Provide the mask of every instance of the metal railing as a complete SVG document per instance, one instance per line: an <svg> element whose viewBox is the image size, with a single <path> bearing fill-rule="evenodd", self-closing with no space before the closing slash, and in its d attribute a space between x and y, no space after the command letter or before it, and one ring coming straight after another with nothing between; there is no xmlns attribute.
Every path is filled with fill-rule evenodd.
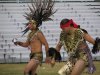
<svg viewBox="0 0 100 75"><path fill-rule="evenodd" d="M0 63L24 63L29 61L29 53L0 53ZM62 61L66 61L67 58L66 53L67 52L61 52L62 60ZM45 53L43 56L43 63L45 59Z"/></svg>
<svg viewBox="0 0 100 75"><path fill-rule="evenodd" d="M29 58L29 54L27 53L12 53L14 54L10 53L11 54L6 53L2 53L2 55L0 52L0 63L25 63L29 61L30 59ZM67 52L61 52L61 54L62 60L60 61L65 61L69 58L68 57L66 53ZM93 60L100 60L100 56L93 56ZM45 60L45 53L43 56L43 63ZM25 57L25 55L26 55L26 56Z"/></svg>

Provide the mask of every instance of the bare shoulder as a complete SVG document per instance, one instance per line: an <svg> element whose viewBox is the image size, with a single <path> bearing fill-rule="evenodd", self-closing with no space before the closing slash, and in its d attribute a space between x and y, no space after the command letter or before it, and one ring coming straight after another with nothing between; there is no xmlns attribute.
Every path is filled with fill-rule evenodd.
<svg viewBox="0 0 100 75"><path fill-rule="evenodd" d="M39 30L37 34L37 36L42 38L44 36L43 32Z"/></svg>
<svg viewBox="0 0 100 75"><path fill-rule="evenodd" d="M43 33L41 32L43 31L38 31L37 36L38 38L42 43L46 42L46 39Z"/></svg>
<svg viewBox="0 0 100 75"><path fill-rule="evenodd" d="M40 29L37 34L39 35L43 35L43 33Z"/></svg>

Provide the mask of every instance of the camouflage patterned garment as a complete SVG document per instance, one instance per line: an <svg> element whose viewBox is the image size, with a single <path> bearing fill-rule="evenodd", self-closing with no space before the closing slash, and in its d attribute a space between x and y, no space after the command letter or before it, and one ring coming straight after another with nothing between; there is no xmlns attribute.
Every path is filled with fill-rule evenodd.
<svg viewBox="0 0 100 75"><path fill-rule="evenodd" d="M85 52L83 47L86 45L86 44L83 38L83 31L80 29L78 29L76 30L75 31L73 34L69 35L66 33L65 33L62 31L60 35L60 40L61 44L65 47L64 48L67 52L70 57L69 60L73 61L75 64L75 60L80 59L84 59L82 60L86 61L87 64L87 56ZM73 58L74 58L74 59L73 60Z"/></svg>
<svg viewBox="0 0 100 75"><path fill-rule="evenodd" d="M43 56L42 52L38 52L36 53L30 53L30 59L32 59L39 60L40 66L42 64Z"/></svg>
<svg viewBox="0 0 100 75"><path fill-rule="evenodd" d="M83 34L84 34L82 30L80 29L79 29L75 30L76 31L72 34L74 35L69 35L65 33L62 31L60 35L60 41L61 43L64 47L69 56L69 61L72 62L73 66L77 60L80 59L84 60L86 64L87 67L88 65L88 73L92 73L91 74L95 72L96 70L94 63L93 65L92 56L90 50L87 44L85 39L83 38Z"/></svg>

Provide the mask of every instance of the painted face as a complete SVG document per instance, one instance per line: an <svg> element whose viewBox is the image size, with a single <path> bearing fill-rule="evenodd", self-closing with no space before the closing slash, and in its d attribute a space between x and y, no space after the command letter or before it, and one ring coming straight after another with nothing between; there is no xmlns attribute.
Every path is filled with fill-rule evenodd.
<svg viewBox="0 0 100 75"><path fill-rule="evenodd" d="M36 21L32 20L28 23L28 28L31 30L36 29Z"/></svg>

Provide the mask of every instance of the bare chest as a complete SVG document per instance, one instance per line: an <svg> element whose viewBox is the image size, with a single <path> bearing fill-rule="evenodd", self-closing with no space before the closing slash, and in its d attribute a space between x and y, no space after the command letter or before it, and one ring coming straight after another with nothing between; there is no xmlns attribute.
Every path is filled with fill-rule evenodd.
<svg viewBox="0 0 100 75"><path fill-rule="evenodd" d="M39 43L40 42L39 38L35 35L30 41L30 43Z"/></svg>

